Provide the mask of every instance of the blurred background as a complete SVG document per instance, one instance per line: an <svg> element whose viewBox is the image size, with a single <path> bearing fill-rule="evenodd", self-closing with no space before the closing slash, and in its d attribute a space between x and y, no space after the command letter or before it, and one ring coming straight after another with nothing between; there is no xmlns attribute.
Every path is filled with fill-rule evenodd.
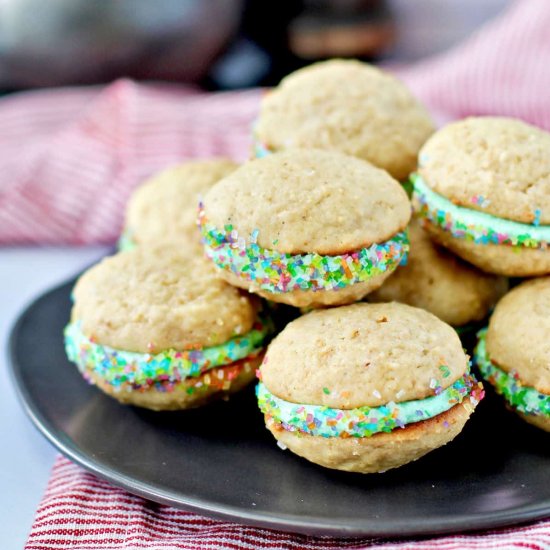
<svg viewBox="0 0 550 550"><path fill-rule="evenodd" d="M352 57L374 62L411 62L449 48L507 7L512 0L178 0L0 0L0 91L5 93L30 88L103 83L122 77L196 84L205 89L220 90L273 85L289 72L312 62L332 57Z"/></svg>

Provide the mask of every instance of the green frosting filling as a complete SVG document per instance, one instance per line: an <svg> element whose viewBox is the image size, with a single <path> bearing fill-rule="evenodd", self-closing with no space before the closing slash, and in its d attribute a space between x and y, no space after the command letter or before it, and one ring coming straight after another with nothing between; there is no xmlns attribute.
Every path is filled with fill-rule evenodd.
<svg viewBox="0 0 550 550"><path fill-rule="evenodd" d="M222 231L208 223L201 203L199 209L199 220L206 254L219 268L231 271L241 278L269 292L276 293L290 292L296 290L336 290L358 283L367 281L376 276L395 269L401 261L406 261L409 245L407 231L398 233L386 241L346 254L331 256L314 253L293 255L263 248L257 244L258 230L246 237L240 236L232 225L226 225Z"/></svg>
<svg viewBox="0 0 550 550"><path fill-rule="evenodd" d="M532 415L538 415L550 417L550 396L539 392L535 388L523 385L516 372L507 372L492 363L487 353L486 346L486 339L487 329L483 329L478 334L479 340L474 352L475 361L483 377L494 386L497 392L503 396L512 407L525 414Z"/></svg>
<svg viewBox="0 0 550 550"><path fill-rule="evenodd" d="M464 376L448 387L444 389L436 383L433 384L434 395L423 399L396 403L392 402L378 407L364 407L352 409L337 409L324 406L298 404L286 401L275 396L260 382L257 387L257 396L260 409L267 416L268 420L276 422L286 430L300 432L311 435L326 437L367 437L380 432L389 432L397 428L402 428L409 424L432 418L448 410L469 396L471 405L475 406L483 396L482 387L468 371ZM442 372L449 372L447 367L441 366ZM330 393L330 389L324 388L325 393Z"/></svg>
<svg viewBox="0 0 550 550"><path fill-rule="evenodd" d="M253 153L256 158L263 158L274 152L264 144L254 135L253 140Z"/></svg>
<svg viewBox="0 0 550 550"><path fill-rule="evenodd" d="M539 225L540 210L534 211L534 224L526 224L497 217L484 212L456 205L447 199L431 190L418 174L414 174L410 177L414 185L413 202L419 216L428 220L435 225L448 232L457 238L463 238L479 244L490 244L520 246L532 248L545 248L550 241L550 226ZM472 197L472 203L482 206L489 201L480 195Z"/></svg>
<svg viewBox="0 0 550 550"><path fill-rule="evenodd" d="M132 238L132 234L130 230L125 229L120 236L117 245L119 251L128 251L133 249L138 246Z"/></svg>
<svg viewBox="0 0 550 550"><path fill-rule="evenodd" d="M220 345L190 350L178 351L172 349L155 354L141 353L120 350L99 344L88 338L82 331L80 322L70 323L64 330L66 352L69 359L77 365L81 372L92 372L114 387L129 385L134 387L149 386L156 382L167 382L176 383L188 377L196 377L213 368L227 365L255 354L264 347L266 338L273 330L272 322L267 318L259 318L252 330L243 335L235 337Z"/></svg>

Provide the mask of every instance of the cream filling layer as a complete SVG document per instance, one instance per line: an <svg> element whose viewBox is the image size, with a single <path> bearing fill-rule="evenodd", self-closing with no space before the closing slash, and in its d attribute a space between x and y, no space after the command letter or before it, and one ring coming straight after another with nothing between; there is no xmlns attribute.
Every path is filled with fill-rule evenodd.
<svg viewBox="0 0 550 550"><path fill-rule="evenodd" d="M264 347L266 338L273 330L272 322L267 318L259 318L252 330L241 336L235 337L222 344L216 346L179 351L171 349L156 354L140 353L121 350L102 345L87 337L82 331L80 322L69 323L64 332L66 353L69 359L76 364L81 372L92 372L110 385L116 388L129 385L133 387L149 386L157 382L167 382L176 383L188 377L196 377L213 368L225 366L258 353Z"/></svg>
<svg viewBox="0 0 550 550"><path fill-rule="evenodd" d="M490 360L486 347L486 339L487 329L483 329L478 334L478 343L474 351L474 355L475 361L483 377L494 386L495 390L505 398L508 403L522 413L529 415L540 415L550 418L550 395L544 394L532 387L524 385L515 371L507 372L497 366Z"/></svg>
<svg viewBox="0 0 550 550"><path fill-rule="evenodd" d="M411 177L414 186L413 195L413 205L419 217L424 218L436 226L450 233L455 237L465 239L480 244L490 244L520 246L532 248L546 248L550 242L550 226L544 225L538 225L536 221L540 215L540 211L534 211L533 216L535 221L531 225L501 218L476 210L456 205L449 200L430 189L420 175L414 173ZM479 196L471 198L473 203L482 204L485 199Z"/></svg>
<svg viewBox="0 0 550 550"><path fill-rule="evenodd" d="M377 407L363 407L351 409L337 409L324 406L307 404L298 404L286 401L272 394L261 381L256 388L259 408L266 416L268 421L274 422L286 430L315 436L330 437L369 437L377 433L386 432L434 417L447 411L468 398L470 406L475 406L483 396L482 385L468 372L452 385L427 398L402 402L393 402Z"/></svg>
<svg viewBox="0 0 550 550"><path fill-rule="evenodd" d="M199 208L199 225L201 229L206 255L220 268L230 271L251 284L271 293L282 293L297 290L306 291L335 290L369 280L375 276L395 270L400 263L406 261L409 245L408 235L406 231L400 232L383 242L350 253L331 256L316 253L290 254L264 248L257 244L258 230L246 237L241 237L233 226L229 225L222 230L207 222L202 203Z"/></svg>

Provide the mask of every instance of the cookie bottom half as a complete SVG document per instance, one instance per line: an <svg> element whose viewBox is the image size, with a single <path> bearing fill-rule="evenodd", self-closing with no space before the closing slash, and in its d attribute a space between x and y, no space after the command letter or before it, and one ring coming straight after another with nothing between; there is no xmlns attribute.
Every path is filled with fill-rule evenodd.
<svg viewBox="0 0 550 550"><path fill-rule="evenodd" d="M550 417L541 415L529 414L523 413L512 407L508 407L525 421L530 424L547 432L550 432Z"/></svg>
<svg viewBox="0 0 550 550"><path fill-rule="evenodd" d="M314 308L318 307L344 305L354 303L360 300L373 291L379 288L390 275L395 271L395 266L382 273L374 276L367 281L351 284L342 288L331 290L294 290L287 292L273 293L259 289L252 283L241 278L233 272L223 269L218 268L218 272L221 277L230 284L247 290L256 294L268 300L297 307Z"/></svg>
<svg viewBox="0 0 550 550"><path fill-rule="evenodd" d="M228 396L239 391L251 383L255 378L255 372L261 363L264 354L262 353L254 357L248 358L223 366L211 369L196 377L189 377L177 383L168 386L162 383L157 383L147 387L134 388L130 387L115 388L92 371L87 370L85 377L105 393L122 403L158 411L163 410L179 410L199 407L211 401Z"/></svg>
<svg viewBox="0 0 550 550"><path fill-rule="evenodd" d="M426 221L423 226L434 238L438 242L468 262L487 272L512 277L524 277L550 274L550 248L544 249L539 249L524 247L516 247L508 245L487 244L477 243L465 239L453 237L450 233Z"/></svg>
<svg viewBox="0 0 550 550"><path fill-rule="evenodd" d="M297 455L322 466L339 470L363 473L381 473L416 460L433 450L444 445L454 439L461 431L475 408L469 402L456 405L447 411L427 420L396 429L388 433L379 433L369 437L351 437L347 438L314 436L285 430L277 424L269 423L267 427L276 439Z"/></svg>

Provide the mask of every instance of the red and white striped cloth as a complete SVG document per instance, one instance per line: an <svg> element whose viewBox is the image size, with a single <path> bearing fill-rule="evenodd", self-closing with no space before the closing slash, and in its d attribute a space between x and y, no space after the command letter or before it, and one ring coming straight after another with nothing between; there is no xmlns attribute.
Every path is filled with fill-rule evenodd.
<svg viewBox="0 0 550 550"><path fill-rule="evenodd" d="M8 97L0 101L0 164L0 243L55 243L78 244L114 242L120 230L126 201L132 189L155 171L188 158L226 155L239 160L247 157L250 144L250 126L256 114L261 93L257 90L207 95L177 86L144 86L123 79L104 89L74 89L33 92ZM550 130L550 6L548 0L518 0L509 10L452 51L398 72L412 90L434 110L449 119L473 114L500 114L518 117Z"/></svg>
<svg viewBox="0 0 550 550"><path fill-rule="evenodd" d="M391 542L365 538L336 539L331 537L312 537L243 526L234 523L214 520L144 500L118 489L86 472L61 456L54 466L51 480L38 510L26 550L52 550L69 548L73 550L112 550L144 548L148 550L233 550L240 549L303 550L364 549L375 545L386 550L409 550L521 549L544 550L550 548L550 520L532 525L480 534L461 535L417 541Z"/></svg>
<svg viewBox="0 0 550 550"><path fill-rule="evenodd" d="M250 124L256 113L261 92L257 90L222 94L205 94L178 86L145 86L126 80L120 80L102 90L76 89L29 92L5 98L0 104L0 118L2 125L0 136L0 243L58 243L79 244L115 242L120 230L126 201L133 188L154 172L189 158L224 155L244 160L250 147Z"/></svg>
<svg viewBox="0 0 550 550"><path fill-rule="evenodd" d="M209 95L178 86L146 86L123 80L105 88L52 90L10 96L0 101L0 164L0 244L23 243L59 243L78 244L114 242L120 232L125 203L132 189L155 171L188 158L224 155L243 160L249 152L251 121L255 118L261 93L257 90ZM142 500L115 488L59 458L29 537L27 548L32 549L209 548L214 549L257 548L292 549L363 548L376 542L369 540L340 540L289 535L212 520ZM399 71L400 75L429 107L450 119L473 114L498 114L518 117L550 131L550 1L546 0L518 0L510 9L465 42L449 52ZM478 535L446 537L417 542L386 544L385 548L415 549L550 548L550 519L531 526Z"/></svg>

